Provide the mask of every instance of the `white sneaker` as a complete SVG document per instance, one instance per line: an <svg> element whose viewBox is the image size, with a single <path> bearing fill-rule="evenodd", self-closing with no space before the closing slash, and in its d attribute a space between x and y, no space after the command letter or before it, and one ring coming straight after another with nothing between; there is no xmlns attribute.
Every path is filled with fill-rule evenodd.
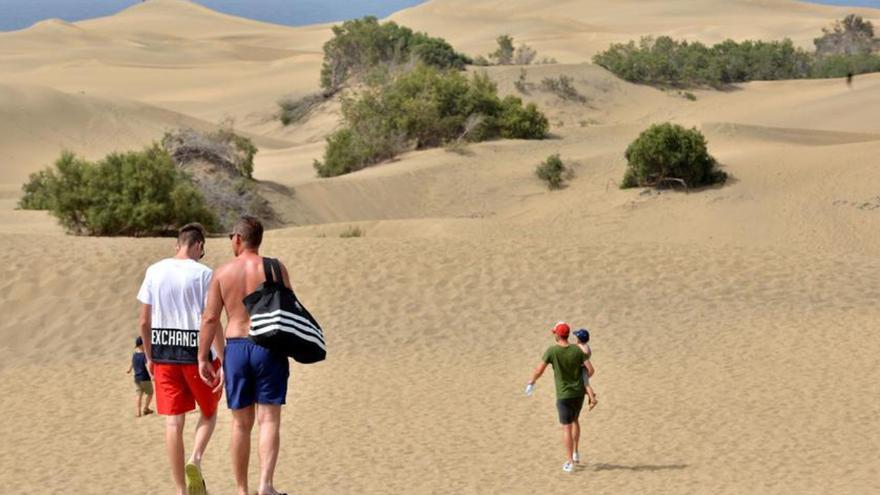
<svg viewBox="0 0 880 495"><path fill-rule="evenodd" d="M570 473L574 471L574 464L571 462L567 462L563 465L562 470L565 472Z"/></svg>
<svg viewBox="0 0 880 495"><path fill-rule="evenodd" d="M579 464L580 462L580 457L578 452L574 452L573 455L573 461L575 464Z"/></svg>

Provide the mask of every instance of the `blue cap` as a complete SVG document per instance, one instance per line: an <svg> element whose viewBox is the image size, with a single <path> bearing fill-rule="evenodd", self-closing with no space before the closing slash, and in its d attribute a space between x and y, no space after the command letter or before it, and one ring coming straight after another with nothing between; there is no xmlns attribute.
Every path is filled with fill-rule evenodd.
<svg viewBox="0 0 880 495"><path fill-rule="evenodd" d="M142 337L138 336L135 341L135 347L138 347L143 345L143 341Z"/></svg>
<svg viewBox="0 0 880 495"><path fill-rule="evenodd" d="M590 339L590 335L588 330L584 328L577 330L574 334L580 343L587 343Z"/></svg>

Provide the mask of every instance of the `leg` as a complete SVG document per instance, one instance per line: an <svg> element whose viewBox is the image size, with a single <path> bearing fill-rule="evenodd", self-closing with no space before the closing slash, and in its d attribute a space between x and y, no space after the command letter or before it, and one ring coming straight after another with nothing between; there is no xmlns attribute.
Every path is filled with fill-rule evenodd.
<svg viewBox="0 0 880 495"><path fill-rule="evenodd" d="M221 396L213 392L211 387L202 382L196 365L186 365L183 369L185 379L199 409L200 413L199 419L196 429L193 450L189 462L200 469L202 458L216 426L218 402ZM219 363L215 363L215 370L219 368Z"/></svg>
<svg viewBox="0 0 880 495"><path fill-rule="evenodd" d="M232 410L233 421L232 428L232 438L231 449L233 468L237 489L240 495L248 495L248 479L247 481L250 447L250 439L255 417L255 406L251 406L243 409Z"/></svg>
<svg viewBox="0 0 880 495"><path fill-rule="evenodd" d="M166 416L166 449L172 472L172 478L178 494L182 495L186 495L186 488L184 478L184 456L183 433L185 422L185 414Z"/></svg>
<svg viewBox="0 0 880 495"><path fill-rule="evenodd" d="M136 405L137 409L136 410L136 417L141 417L142 415L142 411L141 407L142 397L143 393L140 391L137 392Z"/></svg>
<svg viewBox="0 0 880 495"><path fill-rule="evenodd" d="M146 397L146 402L144 408L146 410L148 410L151 404L152 398L153 398L153 394L147 394Z"/></svg>
<svg viewBox="0 0 880 495"><path fill-rule="evenodd" d="M592 387L588 385L587 389L587 393L589 398L589 410L591 410L598 404L597 397Z"/></svg>
<svg viewBox="0 0 880 495"><path fill-rule="evenodd" d="M568 462L573 462L573 444L572 427L572 423L568 424L562 425L563 435L563 441L567 456Z"/></svg>
<svg viewBox="0 0 880 495"><path fill-rule="evenodd" d="M200 417L196 429L193 451L189 462L193 463L200 467L201 461L207 446L210 440L216 425L217 413L207 419L204 414L200 414Z"/></svg>
<svg viewBox="0 0 880 495"><path fill-rule="evenodd" d="M572 424L572 429L571 433L572 437L573 453L579 453L580 427L578 418ZM580 456L578 454L578 462Z"/></svg>
<svg viewBox="0 0 880 495"><path fill-rule="evenodd" d="M259 448L261 467L261 474L259 495L272 495L276 493L273 484L274 473L280 446L281 405L269 405L259 404L257 414L260 431Z"/></svg>

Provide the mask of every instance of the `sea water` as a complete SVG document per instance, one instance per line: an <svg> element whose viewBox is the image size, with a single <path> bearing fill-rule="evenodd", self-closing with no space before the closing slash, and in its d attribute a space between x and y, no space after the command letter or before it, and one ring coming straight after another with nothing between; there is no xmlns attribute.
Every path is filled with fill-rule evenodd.
<svg viewBox="0 0 880 495"><path fill-rule="evenodd" d="M425 0L198 0L198 3L215 10L237 16L268 22L297 26L338 21L372 15L382 18L402 9L423 3ZM11 31L25 28L39 21L51 18L58 18L71 22L110 15L140 2L140 0L0 0L0 31Z"/></svg>
<svg viewBox="0 0 880 495"><path fill-rule="evenodd" d="M401 9L418 5L426 0L197 0L202 5L229 14L262 21L295 26L338 21L372 15L382 18ZM0 31L8 31L26 28L36 22L51 18L59 18L69 22L110 15L137 3L142 0L0 0ZM803 0L817 3L880 8L880 0Z"/></svg>

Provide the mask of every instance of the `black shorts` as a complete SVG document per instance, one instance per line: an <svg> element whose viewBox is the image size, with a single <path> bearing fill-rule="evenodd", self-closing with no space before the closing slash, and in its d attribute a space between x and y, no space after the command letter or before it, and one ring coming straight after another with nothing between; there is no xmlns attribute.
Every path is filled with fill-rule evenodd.
<svg viewBox="0 0 880 495"><path fill-rule="evenodd" d="M580 398L558 399L556 403L560 422L563 425L571 424L579 419L579 416L584 403L584 397L578 397Z"/></svg>

